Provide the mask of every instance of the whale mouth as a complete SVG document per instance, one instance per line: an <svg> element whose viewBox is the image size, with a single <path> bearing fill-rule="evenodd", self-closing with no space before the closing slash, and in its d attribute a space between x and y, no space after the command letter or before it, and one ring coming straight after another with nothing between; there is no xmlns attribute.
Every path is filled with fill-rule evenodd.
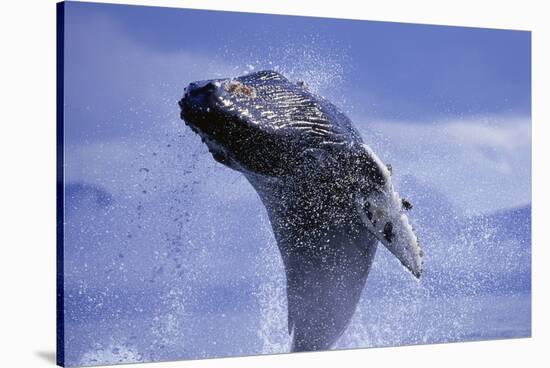
<svg viewBox="0 0 550 368"><path fill-rule="evenodd" d="M206 136L199 131L197 133L201 138L202 142L207 146L208 150L214 159L215 160L220 163L232 167L233 163L229 155L226 151L219 143L207 136Z"/></svg>

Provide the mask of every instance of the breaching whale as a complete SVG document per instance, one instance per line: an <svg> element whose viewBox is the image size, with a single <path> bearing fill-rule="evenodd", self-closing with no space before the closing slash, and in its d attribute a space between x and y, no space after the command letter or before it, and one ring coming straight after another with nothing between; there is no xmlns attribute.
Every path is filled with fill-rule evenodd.
<svg viewBox="0 0 550 368"><path fill-rule="evenodd" d="M179 102L182 118L193 131L198 133L216 161L242 173L258 193L267 211L285 268L288 309L288 329L292 339L292 351L327 350L337 341L347 326L356 308L379 242L383 244L417 279L422 271L422 252L405 212L412 206L394 191L391 180L391 167L384 164L364 142L350 120L335 105L308 90L304 83L293 83L279 73L272 71L262 71L235 78L206 80L190 83Z"/></svg>

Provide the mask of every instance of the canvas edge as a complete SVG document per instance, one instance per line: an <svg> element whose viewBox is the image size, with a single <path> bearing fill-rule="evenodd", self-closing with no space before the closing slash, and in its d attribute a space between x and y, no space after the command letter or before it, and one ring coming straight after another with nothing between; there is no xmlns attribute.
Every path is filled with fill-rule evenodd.
<svg viewBox="0 0 550 368"><path fill-rule="evenodd" d="M60 366L65 366L65 340L64 313L64 148L64 45L65 5L63 1L56 4L56 290L56 364Z"/></svg>

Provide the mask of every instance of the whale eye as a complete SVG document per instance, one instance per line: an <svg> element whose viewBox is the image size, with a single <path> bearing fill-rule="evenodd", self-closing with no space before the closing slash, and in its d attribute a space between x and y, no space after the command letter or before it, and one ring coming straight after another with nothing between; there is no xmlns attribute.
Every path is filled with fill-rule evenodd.
<svg viewBox="0 0 550 368"><path fill-rule="evenodd" d="M257 96L256 89L253 87L244 85L244 84L238 81L232 81L226 84L225 83L224 89L228 92L237 95L249 98L254 98Z"/></svg>

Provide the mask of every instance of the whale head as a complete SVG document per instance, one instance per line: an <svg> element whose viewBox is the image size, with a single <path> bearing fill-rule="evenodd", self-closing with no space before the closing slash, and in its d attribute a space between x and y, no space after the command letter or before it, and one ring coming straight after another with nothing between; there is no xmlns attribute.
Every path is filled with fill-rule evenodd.
<svg viewBox="0 0 550 368"><path fill-rule="evenodd" d="M352 144L361 140L349 121L334 105L309 91L302 82L293 83L276 71L261 71L236 78L206 80L190 83L185 90L183 98L179 101L182 119L204 140L215 160L241 172L271 177L279 177L291 175L302 168L305 163L312 164L311 156L321 157L328 156L339 146Z"/></svg>

